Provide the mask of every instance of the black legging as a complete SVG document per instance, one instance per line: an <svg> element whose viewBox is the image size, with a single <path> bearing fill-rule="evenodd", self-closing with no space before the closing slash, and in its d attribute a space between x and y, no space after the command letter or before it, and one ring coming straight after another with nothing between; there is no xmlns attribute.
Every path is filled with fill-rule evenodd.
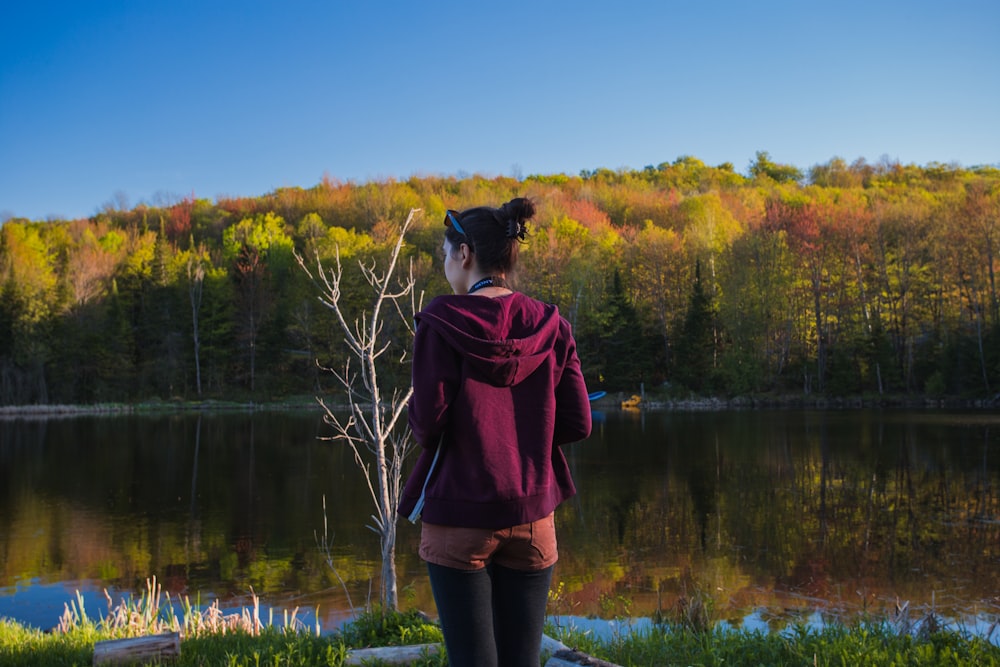
<svg viewBox="0 0 1000 667"><path fill-rule="evenodd" d="M483 569L470 571L456 569L428 563L429 577L443 632L450 667L539 667L541 638L544 626L546 608L553 567L537 571L519 571L492 564Z"/></svg>

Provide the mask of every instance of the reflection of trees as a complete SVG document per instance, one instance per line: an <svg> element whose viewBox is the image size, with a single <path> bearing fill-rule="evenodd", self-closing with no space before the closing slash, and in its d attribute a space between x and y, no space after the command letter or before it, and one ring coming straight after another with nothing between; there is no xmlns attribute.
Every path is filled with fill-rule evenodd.
<svg viewBox="0 0 1000 667"><path fill-rule="evenodd" d="M856 604L866 595L930 602L934 591L940 605L949 591L969 599L1000 590L1000 574L988 565L1000 552L1000 503L994 490L999 473L985 458L970 464L961 450L969 444L956 440L955 428L829 413L802 416L754 414L717 418L668 416L671 426L662 436L654 432L642 452L629 452L628 426L609 438L618 444L614 451L575 450L574 466L602 470L580 494L580 512L590 518L582 525L564 518L560 524L563 560L559 576L601 579L604 593L636 594L641 591L680 591L695 579L708 588L725 590L723 605L755 588L784 590L803 599L818 598ZM625 536L619 541L617 515L627 515ZM625 566L616 579L608 559ZM989 448L989 431L982 435L984 458ZM621 550L607 551L606 544L621 544ZM658 472L635 476L639 468Z"/></svg>
<svg viewBox="0 0 1000 667"><path fill-rule="evenodd" d="M91 418L42 422L15 429L4 426L0 472L0 586L36 576L48 581L99 579L106 585L128 589L143 584L148 576L157 575L172 593L245 594L251 585L260 595L291 590L322 590L336 584L316 552L312 531L323 521L315 510L322 494L339 499L329 515L336 532L339 573L367 591L378 548L369 532L357 523L352 497L364 497L339 471L354 464L325 446L314 450L320 419L318 415L293 418L246 415L142 418ZM236 544L245 549L236 559Z"/></svg>

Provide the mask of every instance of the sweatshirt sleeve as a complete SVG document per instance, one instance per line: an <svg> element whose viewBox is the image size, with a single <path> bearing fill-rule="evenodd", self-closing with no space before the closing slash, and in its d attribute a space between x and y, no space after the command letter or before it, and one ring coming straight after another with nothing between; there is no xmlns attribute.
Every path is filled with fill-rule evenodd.
<svg viewBox="0 0 1000 667"><path fill-rule="evenodd" d="M586 385L582 373L580 360L577 353L575 341L572 336L568 323L564 322L562 334L568 339L565 363L561 377L556 387L556 420L553 443L558 446L582 440L590 435L592 426L592 417Z"/></svg>
<svg viewBox="0 0 1000 667"><path fill-rule="evenodd" d="M456 353L432 326L424 321L419 324L415 333L412 370L413 393L408 404L408 421L417 443L424 447L435 447L447 424L448 410L459 382L460 369Z"/></svg>

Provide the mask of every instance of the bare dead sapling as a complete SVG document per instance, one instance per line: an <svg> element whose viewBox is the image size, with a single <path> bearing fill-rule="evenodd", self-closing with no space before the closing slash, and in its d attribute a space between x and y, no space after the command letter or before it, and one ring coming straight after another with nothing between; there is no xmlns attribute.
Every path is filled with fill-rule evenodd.
<svg viewBox="0 0 1000 667"><path fill-rule="evenodd" d="M371 291L371 300L360 315L352 320L342 299L343 275L339 246L335 254L335 267L325 267L317 250L313 269L297 252L296 260L317 287L319 301L333 312L349 352L342 368L326 368L335 378L346 399L346 407L331 405L321 397L316 397L324 412L324 421L332 427L333 435L323 439L345 442L352 449L356 463L365 476L375 511L368 526L379 536L381 549L380 603L384 609L399 609L395 563L396 513L405 458L415 446L404 414L413 385L384 387L379 378L389 377L388 366L394 360L386 354L397 351L400 357L395 363L406 361L414 331L414 316L421 307L422 295L417 294L412 261L407 274L400 275L399 266L406 233L420 209L412 209L401 227L383 268L374 260L357 262L360 272ZM389 334L385 324L396 317L407 337L405 341ZM397 333L401 327L395 326L390 329Z"/></svg>

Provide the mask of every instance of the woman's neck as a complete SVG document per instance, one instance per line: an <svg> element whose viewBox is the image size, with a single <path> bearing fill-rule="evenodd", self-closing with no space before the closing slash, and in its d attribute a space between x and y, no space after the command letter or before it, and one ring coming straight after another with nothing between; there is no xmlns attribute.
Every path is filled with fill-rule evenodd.
<svg viewBox="0 0 1000 667"><path fill-rule="evenodd" d="M472 282L466 293L492 297L505 295L511 293L511 289L507 288L504 280L502 276L482 276L472 281Z"/></svg>
<svg viewBox="0 0 1000 667"><path fill-rule="evenodd" d="M496 286L498 281L491 276L487 276L474 281L466 293L471 294L485 288Z"/></svg>

